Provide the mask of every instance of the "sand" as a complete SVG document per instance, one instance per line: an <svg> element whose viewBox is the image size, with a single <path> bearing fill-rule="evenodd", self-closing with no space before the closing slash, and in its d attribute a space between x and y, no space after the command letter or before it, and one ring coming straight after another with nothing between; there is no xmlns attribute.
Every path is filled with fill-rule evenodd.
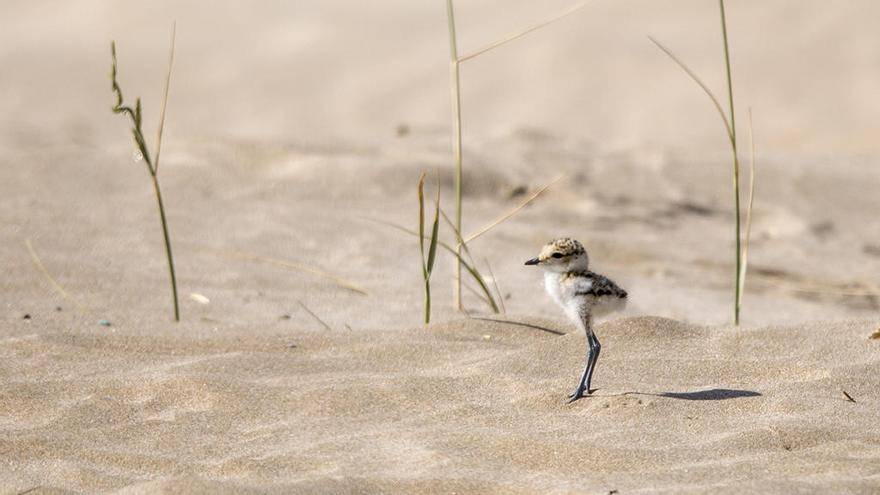
<svg viewBox="0 0 880 495"><path fill-rule="evenodd" d="M729 4L740 120L754 106L760 175L742 327L731 326L733 247L729 157L717 118L701 93L644 38L653 34L681 54L713 85L721 85L716 11L711 2L597 2L578 16L464 66L466 179L465 232L475 232L541 186L561 177L538 201L470 245L482 267L490 263L504 298L505 314L493 314L468 291L465 314L452 310L451 259L437 261L433 324L423 326L418 244L381 221L416 228L416 183L423 170L441 184L443 207L452 212L445 19L441 3L318 1L260 5L163 2L140 5L93 0L83 3L6 1L0 9L0 302L0 493L878 493L880 483L880 340L869 337L880 328L880 166L875 29L877 3L850 1L829 12L822 2ZM629 307L596 327L603 346L592 396L566 406L584 359L585 343L543 292L540 273L523 265L550 237L577 236L589 249L594 269L612 277L632 294ZM160 174L178 269L183 322L173 324L161 233L145 166L133 161L124 122L109 113L109 39L119 42L121 81L127 97L144 95L149 129L153 128L171 19L178 19L178 56ZM541 16L544 10L527 3L459 2L463 52ZM364 294L297 266L305 264L357 285Z"/></svg>

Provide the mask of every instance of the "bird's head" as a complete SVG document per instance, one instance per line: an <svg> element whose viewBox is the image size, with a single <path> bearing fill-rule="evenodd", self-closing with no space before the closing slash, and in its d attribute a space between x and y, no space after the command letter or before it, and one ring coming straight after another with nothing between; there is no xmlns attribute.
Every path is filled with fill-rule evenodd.
<svg viewBox="0 0 880 495"><path fill-rule="evenodd" d="M576 240L569 238L560 238L552 241L545 245L541 250L538 256L525 262L525 265L537 265L549 271L560 272L566 272L579 269L586 270L588 267L589 259L586 251L581 243Z"/></svg>

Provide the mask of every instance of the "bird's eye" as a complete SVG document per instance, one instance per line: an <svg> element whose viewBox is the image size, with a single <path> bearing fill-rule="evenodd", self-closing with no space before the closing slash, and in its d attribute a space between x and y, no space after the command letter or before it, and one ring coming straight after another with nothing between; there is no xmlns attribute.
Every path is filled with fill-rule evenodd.
<svg viewBox="0 0 880 495"><path fill-rule="evenodd" d="M553 259L554 258L561 258L563 257L562 253L556 252L552 254Z"/></svg>

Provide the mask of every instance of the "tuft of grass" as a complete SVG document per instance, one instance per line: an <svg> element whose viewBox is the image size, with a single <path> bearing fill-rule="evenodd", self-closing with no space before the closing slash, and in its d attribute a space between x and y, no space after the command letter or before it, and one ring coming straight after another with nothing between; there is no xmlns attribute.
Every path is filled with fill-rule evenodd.
<svg viewBox="0 0 880 495"><path fill-rule="evenodd" d="M729 113L725 113L720 101L702 80L682 61L671 51L654 38L649 36L650 40L682 69L704 92L710 99L723 122L732 153L732 163L735 217L735 234L734 307L734 325L740 325L740 314L745 276L741 220L740 189L740 170L736 128L732 79L724 0L719 0L726 75L726 85ZM752 196L749 201L751 211Z"/></svg>
<svg viewBox="0 0 880 495"><path fill-rule="evenodd" d="M454 180L455 207L454 218L454 229L462 233L462 170L463 166L462 147L462 121L460 64L522 37L545 26L564 18L582 9L588 4L590 0L583 0L561 13L518 31L509 34L483 47L460 56L458 47L453 0L446 1L448 35L450 48L450 68L451 116L453 139ZM463 246L460 244L455 247L457 261L455 265L454 282L454 306L459 310L463 309L461 298L461 263Z"/></svg>
<svg viewBox="0 0 880 495"><path fill-rule="evenodd" d="M436 250L439 239L439 213L440 187L438 182L437 192L434 207L434 219L432 224L428 250L426 256L425 247L425 218L424 189L425 175L423 172L419 179L418 186L419 214L419 241L422 263L422 271L424 283L424 320L425 324L430 323L431 309L431 300L430 281L436 257Z"/></svg>
<svg viewBox="0 0 880 495"><path fill-rule="evenodd" d="M156 142L156 151L152 159L145 140L142 127L142 110L140 97L136 98L134 108L125 105L121 88L117 80L117 58L115 41L111 42L111 52L112 62L111 69L112 91L116 97L116 102L112 108L113 113L128 115L131 121L131 130L135 145L147 167L152 182L162 229L169 272L173 301L174 321L180 321L179 303L175 270L169 232L165 210L158 178L159 159L161 154L161 144L174 57L176 29L176 24L172 30L168 70L166 75L163 99Z"/></svg>
<svg viewBox="0 0 880 495"><path fill-rule="evenodd" d="M459 255L454 247L449 244L438 239L437 246L441 248L453 256L462 267L478 285L483 295L488 302L491 310L495 313L499 313L500 309L483 277L477 268L462 255ZM405 227L392 222L374 218L362 217L367 220L390 227L406 234L424 239L419 232L411 230ZM444 215L443 211L439 210L442 217Z"/></svg>

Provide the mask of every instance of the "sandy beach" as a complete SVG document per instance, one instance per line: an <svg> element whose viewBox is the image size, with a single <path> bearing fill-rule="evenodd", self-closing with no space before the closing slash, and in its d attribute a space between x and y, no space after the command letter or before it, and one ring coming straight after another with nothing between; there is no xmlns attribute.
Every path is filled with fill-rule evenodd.
<svg viewBox="0 0 880 495"><path fill-rule="evenodd" d="M880 65L874 25L880 6L870 1L727 3L740 135L748 142L747 111L752 108L759 170L741 326L733 326L733 220L730 155L720 122L706 96L646 38L649 34L673 49L720 94L724 86L723 51L715 2L594 2L579 13L462 65L465 233L477 232L548 183L550 189L516 215L469 244L476 261L502 295L504 311L495 315L470 288L464 291L465 313L453 307L453 259L441 252L433 278L433 323L422 325L422 277L417 240L387 224L418 229L417 181L425 171L430 192L440 183L443 210L453 212L447 31L444 3L301 1L265 4L182 2L12 2L0 6L0 299L0 493L550 493L554 494L877 493L880 487L880 337L880 199ZM591 266L628 290L630 305L595 326L603 346L590 397L565 405L583 364L586 341L545 293L540 272L522 263L558 235L579 238L590 252ZM149 174L134 158L127 121L111 113L109 40L118 42L120 81L127 99L142 95L149 140L153 141L171 26L177 20L177 48L160 174L177 269L182 322L173 323L164 248ZM494 1L457 3L462 51L472 50L571 5L555 0L544 5Z"/></svg>

